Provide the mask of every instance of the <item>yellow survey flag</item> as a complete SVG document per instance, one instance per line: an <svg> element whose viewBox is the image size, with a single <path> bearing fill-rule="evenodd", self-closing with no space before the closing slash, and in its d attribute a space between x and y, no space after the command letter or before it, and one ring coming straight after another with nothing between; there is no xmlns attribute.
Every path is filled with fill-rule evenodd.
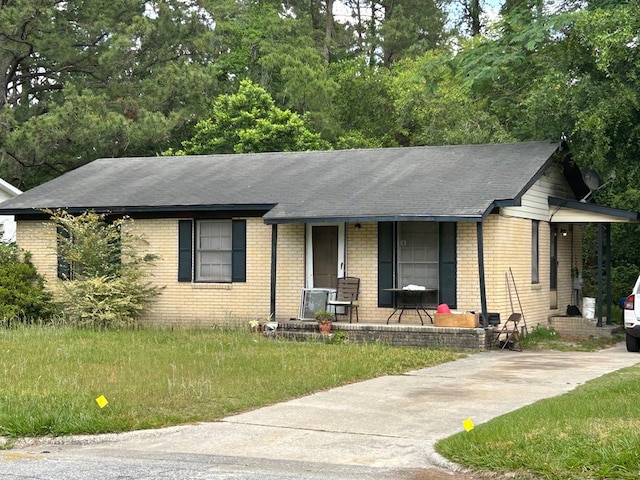
<svg viewBox="0 0 640 480"><path fill-rule="evenodd" d="M100 408L104 408L109 402L108 401L105 397L104 395L101 395L95 399Z"/></svg>
<svg viewBox="0 0 640 480"><path fill-rule="evenodd" d="M463 426L467 432L471 431L474 427L474 425L470 417L462 422L463 424Z"/></svg>

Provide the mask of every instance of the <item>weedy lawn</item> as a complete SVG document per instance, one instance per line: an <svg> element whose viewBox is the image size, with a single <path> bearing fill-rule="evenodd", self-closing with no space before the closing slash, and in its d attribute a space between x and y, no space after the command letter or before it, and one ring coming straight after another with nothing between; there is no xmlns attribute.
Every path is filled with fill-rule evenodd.
<svg viewBox="0 0 640 480"><path fill-rule="evenodd" d="M459 358L459 353L427 349L392 348L379 344L330 344L271 340L244 330L167 330L147 329L112 331L100 331L69 328L21 327L0 330L0 436L11 438L33 436L105 433L154 428L199 421L212 421L228 415L356 381L433 365ZM101 409L96 399L103 396L109 403Z"/></svg>

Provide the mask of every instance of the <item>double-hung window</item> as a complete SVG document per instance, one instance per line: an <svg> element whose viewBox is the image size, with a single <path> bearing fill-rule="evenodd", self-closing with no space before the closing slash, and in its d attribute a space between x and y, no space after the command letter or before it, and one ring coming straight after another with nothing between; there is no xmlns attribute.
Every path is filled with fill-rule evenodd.
<svg viewBox="0 0 640 480"><path fill-rule="evenodd" d="M178 282L210 282L215 283L246 282L246 220L218 219L179 220L178 251Z"/></svg>
<svg viewBox="0 0 640 480"><path fill-rule="evenodd" d="M196 227L196 248L195 275L196 281L219 282L230 282L232 278L232 224L231 220L202 220L197 222Z"/></svg>

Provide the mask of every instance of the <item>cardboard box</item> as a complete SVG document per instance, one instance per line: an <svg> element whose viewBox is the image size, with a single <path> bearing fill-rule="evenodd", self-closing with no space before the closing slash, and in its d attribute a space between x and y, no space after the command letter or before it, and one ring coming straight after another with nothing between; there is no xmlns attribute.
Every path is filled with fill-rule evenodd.
<svg viewBox="0 0 640 480"><path fill-rule="evenodd" d="M434 325L440 327L472 328L477 328L479 325L479 314L465 313L435 313L434 321Z"/></svg>

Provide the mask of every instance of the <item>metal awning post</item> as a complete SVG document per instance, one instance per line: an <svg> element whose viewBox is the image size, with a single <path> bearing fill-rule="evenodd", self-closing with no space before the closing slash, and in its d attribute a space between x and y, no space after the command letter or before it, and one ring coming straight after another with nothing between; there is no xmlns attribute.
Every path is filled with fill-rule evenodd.
<svg viewBox="0 0 640 480"><path fill-rule="evenodd" d="M479 281L480 287L481 309L481 325L488 328L488 316L487 309L486 290L485 275L483 245L483 222L477 222L477 239L478 261Z"/></svg>
<svg viewBox="0 0 640 480"><path fill-rule="evenodd" d="M602 273L603 259L603 224L598 222L597 227L597 306L596 304L597 312L597 327L602 327L602 307L603 285Z"/></svg>
<svg viewBox="0 0 640 480"><path fill-rule="evenodd" d="M607 283L607 292L606 296L607 300L606 319L606 324L611 324L612 322L611 314L612 294L611 287L612 289L611 262L611 224L606 224L605 229L606 252L605 259L605 264Z"/></svg>
<svg viewBox="0 0 640 480"><path fill-rule="evenodd" d="M272 228L271 260L270 285L270 319L275 319L276 309L276 290L277 268L277 243L278 225L273 223Z"/></svg>

